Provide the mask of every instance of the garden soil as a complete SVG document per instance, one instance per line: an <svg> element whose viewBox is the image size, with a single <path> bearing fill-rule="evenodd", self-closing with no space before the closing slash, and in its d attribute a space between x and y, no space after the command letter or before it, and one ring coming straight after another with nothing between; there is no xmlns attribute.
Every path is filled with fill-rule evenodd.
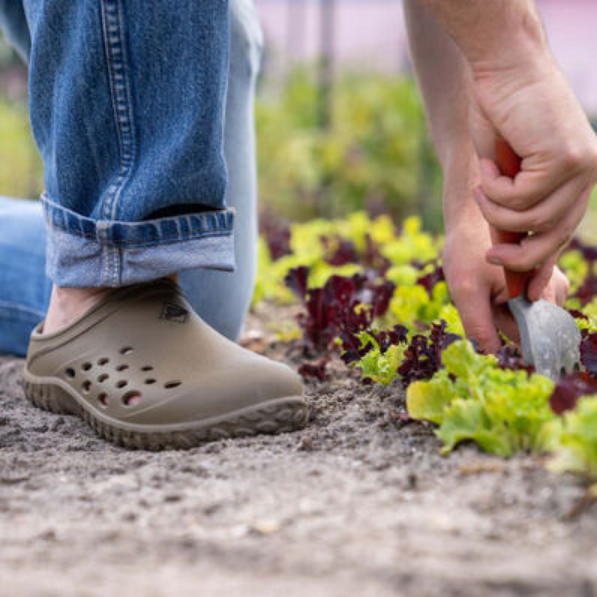
<svg viewBox="0 0 597 597"><path fill-rule="evenodd" d="M484 455L469 445L444 458L430 426L409 422L404 415L404 393L398 386L387 388L363 385L336 360L329 365L330 380L306 385L313 418L303 432L212 443L187 452L152 453L119 449L97 438L79 419L37 411L25 401L19 379L23 361L0 357L0 596L160 596L164 595L323 597L539 596L586 597L597 595L597 508L582 499L586 489L577 478L548 474L540 460L524 456L507 462ZM288 315L266 307L251 317L245 342L252 348L288 362L295 369L304 359L299 347L273 341L267 323Z"/></svg>

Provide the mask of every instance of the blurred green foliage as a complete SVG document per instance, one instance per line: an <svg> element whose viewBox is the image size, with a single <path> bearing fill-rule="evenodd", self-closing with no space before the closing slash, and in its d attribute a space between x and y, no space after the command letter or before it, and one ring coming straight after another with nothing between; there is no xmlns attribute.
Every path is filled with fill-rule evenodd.
<svg viewBox="0 0 597 597"><path fill-rule="evenodd" d="M262 85L256 107L261 208L295 221L309 220L315 217L342 217L364 209L375 213L388 213L400 221L412 214L420 216L426 230L441 231L441 174L427 134L422 106L413 81L407 78L392 78L377 74L347 74L337 80L332 95L332 123L326 131L319 126L318 89L312 68L295 72L281 88ZM29 128L27 109L24 101L10 101L0 95L0 195L38 197L43 187L42 165ZM597 218L597 191L580 233L594 243Z"/></svg>
<svg viewBox="0 0 597 597"><path fill-rule="evenodd" d="M427 229L441 228L440 196L441 192L441 174L427 135L423 109L413 81L409 78L390 77L373 73L344 75L336 80L332 93L332 123L326 131L319 126L318 89L313 70L297 70L277 92L266 89L260 94L257 104L257 122L259 153L259 177L261 206L294 220L303 220L315 217L340 217L365 208L375 213L386 212L401 220L408 214L420 214Z"/></svg>
<svg viewBox="0 0 597 597"><path fill-rule="evenodd" d="M375 213L387 212L399 219L411 214L420 214L426 227L435 231L441 227L440 198L440 174L427 136L423 111L413 82L409 79L392 78L376 74L360 74L344 75L336 81L332 94L332 123L325 131L319 125L319 98L314 69L303 69L295 72L279 90L267 85L260 90L256 109L261 206L280 216L295 220L306 220L315 217L340 217L366 208ZM0 98L0 194L33 197L38 195L42 187L42 166L29 130L26 105Z"/></svg>
<svg viewBox="0 0 597 597"><path fill-rule="evenodd" d="M8 102L0 97L0 195L19 197L38 197L42 189L43 183L42 164L30 131L26 104L19 102Z"/></svg>

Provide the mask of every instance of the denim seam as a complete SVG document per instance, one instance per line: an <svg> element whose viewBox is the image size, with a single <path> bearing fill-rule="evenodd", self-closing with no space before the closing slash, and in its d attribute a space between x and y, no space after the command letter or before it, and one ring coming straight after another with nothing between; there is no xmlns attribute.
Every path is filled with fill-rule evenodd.
<svg viewBox="0 0 597 597"><path fill-rule="evenodd" d="M48 230L55 230L83 238L91 239L101 244L107 244L111 247L126 246L145 246L158 245L163 241L167 243L197 239L207 237L232 235L235 209L218 210L214 212L202 212L190 214L137 222L94 220L86 216L75 213L53 201L44 193L42 199ZM131 231L132 239L125 235L115 239L113 232L115 227ZM142 238L132 232L137 228L145 228L146 232ZM177 227L175 231L164 232L162 226L164 224Z"/></svg>
<svg viewBox="0 0 597 597"><path fill-rule="evenodd" d="M183 242L205 238L224 236L229 236L233 233L231 229L219 230L197 232L190 232L185 239L179 235L161 236L153 240L147 241L127 241L125 240L117 241L101 239L105 242L109 243L110 247L116 248L119 247L129 247L158 246L162 244L171 244L179 242ZM50 222L47 227L52 228L71 234L76 232L76 236L97 240L96 236L91 234L83 233L70 227L61 226ZM103 222L98 222L98 225L103 224Z"/></svg>
<svg viewBox="0 0 597 597"><path fill-rule="evenodd" d="M106 199L102 206L102 217L107 220L114 220L120 196L131 173L136 151L134 136L132 132L133 115L132 110L132 100L125 66L126 62L126 54L122 9L119 0L103 0L102 7L106 56L116 128L118 132L118 142L120 161L120 171L115 181L111 183ZM103 246L103 256L104 260L103 275L109 282L117 283L120 276L119 267L119 255L117 249L104 241ZM107 226L98 225L98 235L101 240L106 240Z"/></svg>
<svg viewBox="0 0 597 597"><path fill-rule="evenodd" d="M3 301L0 301L0 318L13 319L16 314L23 316L30 316L33 318L45 318L45 313L41 311L15 303Z"/></svg>

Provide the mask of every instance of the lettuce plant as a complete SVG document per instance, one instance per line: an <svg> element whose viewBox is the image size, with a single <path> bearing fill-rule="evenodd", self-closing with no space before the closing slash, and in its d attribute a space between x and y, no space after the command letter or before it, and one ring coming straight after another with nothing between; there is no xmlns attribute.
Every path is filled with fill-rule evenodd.
<svg viewBox="0 0 597 597"><path fill-rule="evenodd" d="M597 479L597 396L581 398L575 409L566 413L563 418L553 422L547 429L548 441L554 452L554 456L548 467L555 472L570 472L582 474L591 479Z"/></svg>
<svg viewBox="0 0 597 597"><path fill-rule="evenodd" d="M518 451L543 452L546 447L544 430L546 423L553 421L556 416L551 409L549 400L553 389L553 383L541 375L529 375L523 370L516 371L499 368L496 357L478 355L469 341L458 341L447 347L441 357L443 368L430 381L416 382L409 386L407 393L407 405L409 414L414 418L432 421L438 425L436 434L443 443L442 453L448 453L462 441L471 440L478 444L484 451L508 458Z"/></svg>
<svg viewBox="0 0 597 597"><path fill-rule="evenodd" d="M555 452L552 469L581 473L597 479L597 400L585 398L597 394L597 249L577 241L563 255L561 264L571 279L571 298L567 304L582 331L581 357L583 370L559 380L555 385L524 363L516 347L506 342L496 357L479 355L471 343L463 340L464 329L445 282L440 260L442 239L425 233L416 217L406 220L400 232L386 216L373 219L361 211L341 220L317 220L288 227L267 223L260 241L260 271L255 300L273 300L287 304L298 298L304 307L298 318L304 345L321 356L320 360L303 364L300 371L304 377L325 380L330 350L338 350L346 365L360 367L363 379L388 386L397 379L407 390L407 405L410 416L434 423L445 454L462 442L473 441L483 450L506 458L524 450L532 453Z"/></svg>
<svg viewBox="0 0 597 597"><path fill-rule="evenodd" d="M362 370L362 377L373 381L387 386L397 378L397 370L402 363L406 346L402 343L389 345L383 352L376 338L364 331L361 335L361 340L362 344L371 346L359 363Z"/></svg>

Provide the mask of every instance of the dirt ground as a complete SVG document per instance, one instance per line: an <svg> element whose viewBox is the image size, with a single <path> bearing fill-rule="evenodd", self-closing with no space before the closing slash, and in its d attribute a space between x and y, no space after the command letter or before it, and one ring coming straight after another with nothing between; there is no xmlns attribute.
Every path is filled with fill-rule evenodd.
<svg viewBox="0 0 597 597"><path fill-rule="evenodd" d="M0 596L17 596L168 595L243 596L414 596L528 596L589 597L597 594L597 507L571 517L585 490L576 479L548 474L538 460L525 457L506 462L485 456L470 445L445 458L438 454L438 443L429 427L403 421L404 397L400 389L365 386L350 378L342 364L332 363L332 380L307 384L312 416L309 427L300 433L217 442L186 452L149 453L124 451L99 440L79 419L37 411L25 401L19 380L22 361L0 357ZM273 345L264 350L297 366L296 349ZM253 317L249 325L255 347L264 345L255 331L263 322Z"/></svg>

